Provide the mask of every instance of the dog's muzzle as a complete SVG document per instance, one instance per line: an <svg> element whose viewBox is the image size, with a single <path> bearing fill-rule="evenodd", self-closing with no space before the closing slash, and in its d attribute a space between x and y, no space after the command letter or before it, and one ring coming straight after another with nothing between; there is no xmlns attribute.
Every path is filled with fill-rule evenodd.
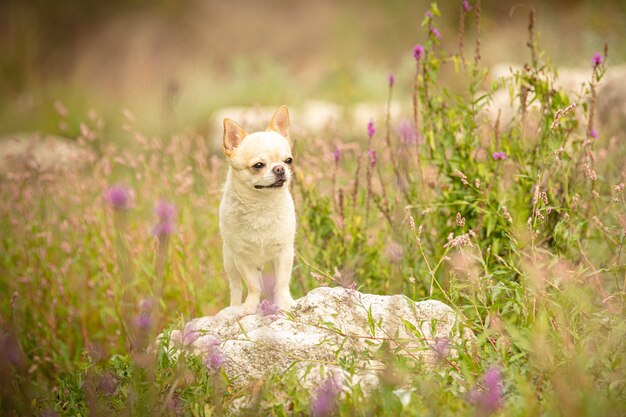
<svg viewBox="0 0 626 417"><path fill-rule="evenodd" d="M279 179L275 182L269 185L254 185L255 190L256 189L273 188L278 188L282 187L286 180L285 178L280 178L282 179Z"/></svg>
<svg viewBox="0 0 626 417"><path fill-rule="evenodd" d="M272 168L272 171L277 178L275 182L269 185L254 185L254 189L274 188L278 188L282 187L287 180L285 173L285 168L281 165L277 165Z"/></svg>

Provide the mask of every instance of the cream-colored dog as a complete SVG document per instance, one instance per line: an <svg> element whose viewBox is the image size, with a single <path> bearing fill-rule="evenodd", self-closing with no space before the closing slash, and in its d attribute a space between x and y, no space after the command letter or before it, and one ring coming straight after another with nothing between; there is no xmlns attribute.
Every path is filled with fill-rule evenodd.
<svg viewBox="0 0 626 417"><path fill-rule="evenodd" d="M220 229L223 240L224 267L229 279L231 306L239 306L242 302L242 277L246 284L248 291L241 313L245 315L254 313L259 305L262 286L261 272L264 264L271 261L275 274L275 284L272 296L274 304L283 309L294 304L289 287L294 255L294 240L296 224L294 204L289 188L292 177L291 166L293 162L289 140L289 114L286 106L281 106L273 116L266 131L248 134L232 120L224 119L223 150L230 164L220 208Z"/></svg>

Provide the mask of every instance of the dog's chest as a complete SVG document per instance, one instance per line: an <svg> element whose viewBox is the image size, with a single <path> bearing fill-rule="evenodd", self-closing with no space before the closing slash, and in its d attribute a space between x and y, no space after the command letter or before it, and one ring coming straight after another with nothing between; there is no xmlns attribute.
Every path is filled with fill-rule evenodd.
<svg viewBox="0 0 626 417"><path fill-rule="evenodd" d="M295 229L295 215L291 198L289 196L289 201L280 201L280 204L260 205L253 207L242 205L232 202L221 209L221 230L224 241L235 252L242 256L248 256L254 259L270 259L276 256L285 246L293 245Z"/></svg>

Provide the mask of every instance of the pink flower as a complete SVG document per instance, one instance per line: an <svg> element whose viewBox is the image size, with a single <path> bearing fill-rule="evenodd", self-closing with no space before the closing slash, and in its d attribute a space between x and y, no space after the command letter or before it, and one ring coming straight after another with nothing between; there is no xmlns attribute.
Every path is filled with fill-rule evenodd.
<svg viewBox="0 0 626 417"><path fill-rule="evenodd" d="M336 163L337 163L341 160L342 156L342 150L338 148L333 152L333 154L332 155L335 162Z"/></svg>
<svg viewBox="0 0 626 417"><path fill-rule="evenodd" d="M588 132L588 135L594 139L596 139L598 138L598 134L595 128L591 128Z"/></svg>
<svg viewBox="0 0 626 417"><path fill-rule="evenodd" d="M435 338L435 342L433 348L435 351L438 360L442 360L449 354L450 350L450 343L448 337L438 338L439 337Z"/></svg>
<svg viewBox="0 0 626 417"><path fill-rule="evenodd" d="M371 166L375 166L377 162L377 158L376 151L372 149L369 149L368 152L368 159Z"/></svg>
<svg viewBox="0 0 626 417"><path fill-rule="evenodd" d="M155 208L155 213L161 222L171 222L176 214L176 209L174 205L164 200L160 200L157 204Z"/></svg>
<svg viewBox="0 0 626 417"><path fill-rule="evenodd" d="M467 13L472 10L473 7L471 6L467 0L463 0L462 5L464 12Z"/></svg>
<svg viewBox="0 0 626 417"><path fill-rule="evenodd" d="M414 48L413 49L413 56L415 59L415 60L419 61L423 55L424 51L424 47L420 44L416 44Z"/></svg>
<svg viewBox="0 0 626 417"><path fill-rule="evenodd" d="M600 53L596 52L595 52L593 57L592 60L592 66L594 69L601 65L602 65L603 61L602 55Z"/></svg>
<svg viewBox="0 0 626 417"><path fill-rule="evenodd" d="M428 18L432 19L433 17L432 12L429 10L425 13Z"/></svg>
<svg viewBox="0 0 626 417"><path fill-rule="evenodd" d="M122 184L117 184L109 187L104 193L104 199L112 208L117 209L124 210L128 209L132 206L133 198L133 193L131 189L127 186Z"/></svg>
<svg viewBox="0 0 626 417"><path fill-rule="evenodd" d="M326 417L332 415L333 411L335 410L337 397L341 391L341 388L336 380L331 376L323 382L316 392L315 396L311 404L311 415L315 417Z"/></svg>
<svg viewBox="0 0 626 417"><path fill-rule="evenodd" d="M390 73L388 77L388 82L390 87L392 87L395 83L395 79L396 81L395 75L392 73Z"/></svg>
<svg viewBox="0 0 626 417"><path fill-rule="evenodd" d="M373 121L369 121L371 122L368 122L367 127L368 135L370 139L373 137L376 131L375 126Z"/></svg>
<svg viewBox="0 0 626 417"><path fill-rule="evenodd" d="M98 386L99 390L105 394L109 396L114 395L119 383L118 379L112 373L107 371L100 376L100 380Z"/></svg>
<svg viewBox="0 0 626 417"><path fill-rule="evenodd" d="M213 347L205 359L205 366L209 369L215 371L219 370L223 365L226 361L224 356L218 347Z"/></svg>
<svg viewBox="0 0 626 417"><path fill-rule="evenodd" d="M185 325L182 336L182 344L186 346L191 344L197 340L200 335L199 331L195 329L189 323Z"/></svg>
<svg viewBox="0 0 626 417"><path fill-rule="evenodd" d="M143 332L147 332L151 329L152 325L152 319L149 312L144 311L135 317L135 324L138 329Z"/></svg>
<svg viewBox="0 0 626 417"><path fill-rule="evenodd" d="M399 122L396 128L397 133L400 137L402 144L407 145L414 145L418 143L420 138L418 134L415 130L412 122L407 120Z"/></svg>
<svg viewBox="0 0 626 417"><path fill-rule="evenodd" d="M261 302L258 307L258 310L262 316L267 316L274 317L281 313L279 312L281 311L279 307L266 299Z"/></svg>
<svg viewBox="0 0 626 417"><path fill-rule="evenodd" d="M0 332L0 355L2 355L2 360L13 366L18 367L24 364L24 356L16 338L12 334L8 333L4 333Z"/></svg>
<svg viewBox="0 0 626 417"><path fill-rule="evenodd" d="M502 377L501 372L497 367L492 367L487 370L483 376L482 381L483 389L474 388L469 394L469 401L477 406L480 415L488 416L498 410L503 404Z"/></svg>
<svg viewBox="0 0 626 417"><path fill-rule="evenodd" d="M441 36L440 33L437 28L432 28L431 31L432 34L435 38L440 39Z"/></svg>
<svg viewBox="0 0 626 417"><path fill-rule="evenodd" d="M506 153L504 152L494 152L492 155L492 156L494 160L506 160L508 157Z"/></svg>
<svg viewBox="0 0 626 417"><path fill-rule="evenodd" d="M174 205L166 201L163 200L158 202L155 208L155 213L159 220L156 226L152 230L152 235L157 237L160 239L164 239L168 237L174 233L176 228L175 229L174 218L176 214L176 209Z"/></svg>
<svg viewBox="0 0 626 417"><path fill-rule="evenodd" d="M164 238L169 236L174 233L175 229L175 225L173 223L167 222L160 222L152 229L152 233L154 237L155 236L159 238Z"/></svg>

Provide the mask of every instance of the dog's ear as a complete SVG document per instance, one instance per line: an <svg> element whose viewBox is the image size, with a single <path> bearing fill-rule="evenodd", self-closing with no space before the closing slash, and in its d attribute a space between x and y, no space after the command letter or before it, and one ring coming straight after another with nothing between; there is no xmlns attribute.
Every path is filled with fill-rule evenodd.
<svg viewBox="0 0 626 417"><path fill-rule="evenodd" d="M289 128L290 126L289 113L288 109L286 105L282 105L275 113L272 118L269 124L269 129L277 132L286 138L290 137L289 136Z"/></svg>
<svg viewBox="0 0 626 417"><path fill-rule="evenodd" d="M247 136L247 132L242 128L235 122L229 118L225 118L224 121L223 149L224 154L229 158L232 154L234 149L239 146L242 140Z"/></svg>

